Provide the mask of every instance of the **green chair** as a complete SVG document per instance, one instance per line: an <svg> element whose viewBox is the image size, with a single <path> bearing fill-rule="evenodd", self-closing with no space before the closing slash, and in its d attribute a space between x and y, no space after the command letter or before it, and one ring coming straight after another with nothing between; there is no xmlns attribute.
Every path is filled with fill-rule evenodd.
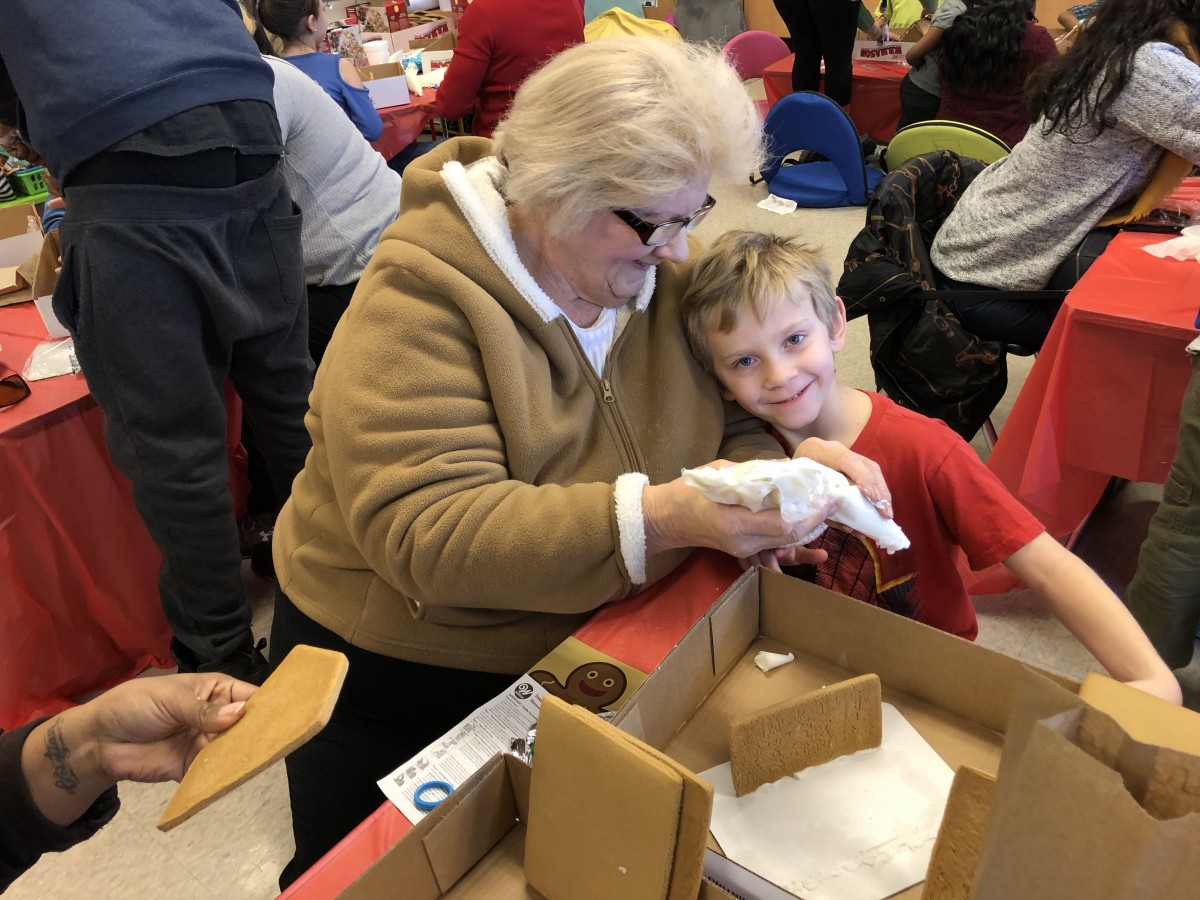
<svg viewBox="0 0 1200 900"><path fill-rule="evenodd" d="M1012 149L998 138L984 130L968 124L946 120L930 120L909 125L897 131L887 146L883 161L885 171L891 171L918 155L941 150L949 150L961 157L977 159L985 164L989 164L1009 154Z"/></svg>

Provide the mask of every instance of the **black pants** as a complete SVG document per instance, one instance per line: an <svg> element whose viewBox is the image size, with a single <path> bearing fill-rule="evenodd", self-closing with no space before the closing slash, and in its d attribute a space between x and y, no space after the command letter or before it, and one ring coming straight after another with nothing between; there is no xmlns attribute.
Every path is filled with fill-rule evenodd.
<svg viewBox="0 0 1200 900"><path fill-rule="evenodd" d="M931 93L913 83L911 73L907 73L901 83L899 90L899 95L901 103L901 115L897 126L897 130L911 124L937 119L940 106L940 96Z"/></svg>
<svg viewBox="0 0 1200 900"><path fill-rule="evenodd" d="M352 645L300 612L281 591L277 592L270 648L272 665L277 665L295 645L302 643L343 652L349 659L349 670L330 722L315 738L285 758L296 853L279 878L282 891L380 805L385 799L376 782L457 725L477 708L497 696L516 680L516 675L473 672L417 664L368 652Z"/></svg>
<svg viewBox="0 0 1200 900"><path fill-rule="evenodd" d="M231 378L264 452L277 494L286 497L311 445L303 420L311 387L299 218L273 160L260 175L262 160L241 160L230 150L199 159L167 159L149 177L168 181L176 169L192 186L158 183L119 183L125 154L105 154L77 172L67 187L68 214L62 222L62 271L54 296L55 313L73 334L80 364L106 420L106 436L111 458L132 483L135 504L163 558L158 584L167 621L178 639L201 659L219 658L235 650L249 633L252 612L241 580L241 560L228 481L223 383Z"/></svg>
<svg viewBox="0 0 1200 900"><path fill-rule="evenodd" d="M842 106L849 105L852 94L852 54L861 4L856 0L774 0L775 6L789 31L795 56L792 74L792 91L817 91L820 86L820 69L822 58L825 62L825 94Z"/></svg>
<svg viewBox="0 0 1200 900"><path fill-rule="evenodd" d="M1001 290L953 280L939 273L940 287L949 289L996 291L997 299L974 299L949 303L968 331L980 338L1020 345L1035 351L1040 349L1056 317L1062 301L1005 299ZM1119 229L1114 226L1093 229L1056 269L1045 289L1051 291L1068 291L1073 287L1101 254Z"/></svg>

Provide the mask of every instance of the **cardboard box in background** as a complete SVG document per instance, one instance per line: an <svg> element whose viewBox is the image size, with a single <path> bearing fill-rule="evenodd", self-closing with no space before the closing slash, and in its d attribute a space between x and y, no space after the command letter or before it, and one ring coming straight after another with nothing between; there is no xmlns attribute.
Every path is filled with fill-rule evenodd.
<svg viewBox="0 0 1200 900"><path fill-rule="evenodd" d="M376 109L407 104L411 100L406 76L398 63L384 63L384 64L361 67L359 73Z"/></svg>
<svg viewBox="0 0 1200 900"><path fill-rule="evenodd" d="M881 44L874 40L855 40L852 55L853 60L894 62L904 64L907 52L912 48L913 42L888 41Z"/></svg>
<svg viewBox="0 0 1200 900"><path fill-rule="evenodd" d="M23 235L32 230L40 234L40 218L35 207L32 203L20 203L9 206L0 207L0 240ZM33 220L32 227L30 221L31 217Z"/></svg>
<svg viewBox="0 0 1200 900"><path fill-rule="evenodd" d="M452 51L457 45L457 38L455 33L450 30L433 38L422 38L411 40L408 45L410 50L420 49L424 51Z"/></svg>
<svg viewBox="0 0 1200 900"><path fill-rule="evenodd" d="M357 4L359 22L363 27L364 31L388 33L401 31L411 26L406 5L392 0L390 2L363 4Z"/></svg>
<svg viewBox="0 0 1200 900"><path fill-rule="evenodd" d="M880 676L885 701L895 705L952 769L965 764L992 774L997 770L1010 708L1020 680L1032 670L1018 661L902 617L782 575L755 569L743 575L685 636L619 712L615 724L697 773L728 760L731 720L849 676L873 672ZM437 900L453 888L455 896L484 896L501 900L528 897L523 869L524 825L528 811L528 770L514 758L495 757L361 876L342 897L359 900L383 895L400 883L414 900ZM753 656L762 649L796 653L796 661L764 675L753 664ZM700 897L727 896L707 883ZM1072 681L1040 675L1070 689L1078 689ZM919 885L895 896L920 897Z"/></svg>
<svg viewBox="0 0 1200 900"><path fill-rule="evenodd" d="M330 29L327 34L331 52L350 60L357 67L362 67L368 64L362 45L362 32L359 24L348 24L342 27Z"/></svg>
<svg viewBox="0 0 1200 900"><path fill-rule="evenodd" d="M643 13L646 18L662 21L666 21L668 17L673 15L675 5L674 0L655 0L653 5L643 4ZM747 23L747 30L751 30L751 26Z"/></svg>

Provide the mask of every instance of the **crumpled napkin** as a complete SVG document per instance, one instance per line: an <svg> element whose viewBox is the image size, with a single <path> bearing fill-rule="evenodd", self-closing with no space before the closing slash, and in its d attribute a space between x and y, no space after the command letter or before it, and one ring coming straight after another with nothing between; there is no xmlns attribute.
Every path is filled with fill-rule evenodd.
<svg viewBox="0 0 1200 900"><path fill-rule="evenodd" d="M757 204L758 207L782 215L790 214L797 209L797 202L786 198L782 198L772 194L767 194L769 195Z"/></svg>
<svg viewBox="0 0 1200 900"><path fill-rule="evenodd" d="M792 523L800 521L817 511L831 498L836 501L836 507L829 520L841 523L868 537L889 554L910 547L910 542L896 523L884 517L842 473L807 458L782 460L754 460L718 469L707 467L685 470L681 473L686 484L714 502L741 505L755 512L770 508L779 508L785 521ZM806 544L819 536L827 526L823 524L799 541Z"/></svg>
<svg viewBox="0 0 1200 900"><path fill-rule="evenodd" d="M1142 249L1154 256L1161 258L1169 257L1181 260L1193 260L1200 261L1200 226L1193 225L1181 228L1180 236L1169 240L1153 244L1145 245Z"/></svg>

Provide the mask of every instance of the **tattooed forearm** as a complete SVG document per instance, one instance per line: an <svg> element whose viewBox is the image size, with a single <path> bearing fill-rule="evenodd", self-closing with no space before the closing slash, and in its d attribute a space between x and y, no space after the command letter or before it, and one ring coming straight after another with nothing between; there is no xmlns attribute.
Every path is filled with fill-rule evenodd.
<svg viewBox="0 0 1200 900"><path fill-rule="evenodd" d="M53 721L47 731L45 741L45 757L52 762L55 786L69 794L74 794L80 783L79 779L71 766L70 759L71 752L67 746L61 732L61 724L57 721Z"/></svg>

